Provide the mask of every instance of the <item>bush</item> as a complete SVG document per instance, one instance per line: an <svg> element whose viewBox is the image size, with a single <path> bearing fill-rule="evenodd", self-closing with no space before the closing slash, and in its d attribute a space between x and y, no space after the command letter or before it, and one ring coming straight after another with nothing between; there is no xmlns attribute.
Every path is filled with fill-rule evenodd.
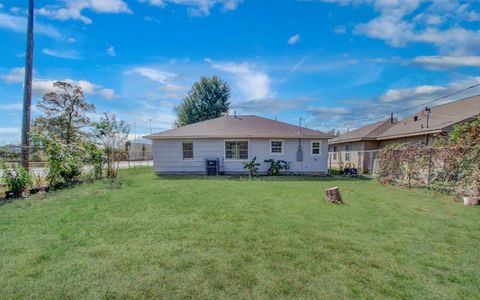
<svg viewBox="0 0 480 300"><path fill-rule="evenodd" d="M2 168L2 177L1 175L2 180L6 185L7 189L11 191L14 197L18 197L22 195L25 190L33 184L33 180L31 175L26 169L21 166L13 165L10 167L3 163Z"/></svg>
<svg viewBox="0 0 480 300"><path fill-rule="evenodd" d="M44 136L40 134L32 134L32 140L44 150L47 155L47 165L48 173L46 177L49 184L53 188L78 182L83 165L84 157L84 150L80 147L74 144L62 144L53 137Z"/></svg>

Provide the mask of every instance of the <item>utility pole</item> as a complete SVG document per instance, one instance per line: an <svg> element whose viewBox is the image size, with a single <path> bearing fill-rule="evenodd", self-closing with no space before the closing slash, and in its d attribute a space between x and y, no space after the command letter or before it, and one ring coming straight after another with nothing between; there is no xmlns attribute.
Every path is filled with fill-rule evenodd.
<svg viewBox="0 0 480 300"><path fill-rule="evenodd" d="M427 130L429 127L430 115L431 109L429 107L425 107L425 111L427 115L427 119L426 126Z"/></svg>
<svg viewBox="0 0 480 300"><path fill-rule="evenodd" d="M24 93L23 107L22 126L21 147L22 145L22 166L28 170L29 169L30 151L30 127L31 109L32 87L33 52L34 44L33 38L34 20L34 0L29 0L28 6L27 29L26 61L25 66Z"/></svg>

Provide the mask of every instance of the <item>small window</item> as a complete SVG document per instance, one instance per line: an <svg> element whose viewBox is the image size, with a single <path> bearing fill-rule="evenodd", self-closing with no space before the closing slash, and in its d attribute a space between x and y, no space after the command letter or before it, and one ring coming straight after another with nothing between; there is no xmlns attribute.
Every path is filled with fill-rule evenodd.
<svg viewBox="0 0 480 300"><path fill-rule="evenodd" d="M346 161L350 161L350 154L351 146L349 145L345 145L345 159Z"/></svg>
<svg viewBox="0 0 480 300"><path fill-rule="evenodd" d="M319 141L312 141L311 144L311 154L314 155L320 155L321 153L321 142Z"/></svg>
<svg viewBox="0 0 480 300"><path fill-rule="evenodd" d="M270 154L273 155L282 155L283 153L283 141L281 140L273 140L271 141L271 145Z"/></svg>
<svg viewBox="0 0 480 300"><path fill-rule="evenodd" d="M183 142L183 159L192 159L194 158L193 149L193 142Z"/></svg>
<svg viewBox="0 0 480 300"><path fill-rule="evenodd" d="M337 160L337 156L338 148L337 146L333 146L333 159L336 160Z"/></svg>
<svg viewBox="0 0 480 300"><path fill-rule="evenodd" d="M249 155L248 154L249 150L248 149L248 141L225 141L225 159L230 160L248 160Z"/></svg>

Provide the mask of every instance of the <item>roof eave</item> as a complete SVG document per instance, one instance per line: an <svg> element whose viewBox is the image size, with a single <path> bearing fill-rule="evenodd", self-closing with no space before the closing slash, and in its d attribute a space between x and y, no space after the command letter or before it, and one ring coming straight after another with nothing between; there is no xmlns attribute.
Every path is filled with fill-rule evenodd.
<svg viewBox="0 0 480 300"><path fill-rule="evenodd" d="M364 137L360 138L354 138L342 140L329 141L329 145L344 143L354 142L363 141L374 141L377 139L375 138L371 138Z"/></svg>
<svg viewBox="0 0 480 300"><path fill-rule="evenodd" d="M418 136L430 134L439 133L445 132L441 129L434 129L436 130L432 130L421 132L416 132L403 134L391 135L387 136L377 137L377 140L385 140L398 138L407 137Z"/></svg>
<svg viewBox="0 0 480 300"><path fill-rule="evenodd" d="M283 139L298 139L296 138L305 139L328 139L333 137L329 135L310 135L288 136L284 136L280 135L276 136L272 135L262 136L246 136L242 135L236 136L216 136L212 135L204 136L161 136L149 135L147 136L143 136L143 138L151 140L177 139L238 139L242 138L249 139L256 139L254 138L263 139L270 139L274 138Z"/></svg>

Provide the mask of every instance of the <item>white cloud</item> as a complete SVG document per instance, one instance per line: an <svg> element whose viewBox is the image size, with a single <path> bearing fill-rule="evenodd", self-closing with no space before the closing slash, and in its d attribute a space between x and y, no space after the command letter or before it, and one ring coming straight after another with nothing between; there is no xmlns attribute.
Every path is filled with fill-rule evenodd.
<svg viewBox="0 0 480 300"><path fill-rule="evenodd" d="M0 145L15 144L19 144L20 142L21 132L21 128L19 127L0 127Z"/></svg>
<svg viewBox="0 0 480 300"><path fill-rule="evenodd" d="M135 73L154 81L156 81L163 84L167 84L169 80L170 80L177 76L175 73L167 72L168 71L163 71L148 67L137 67L130 70L126 72L129 73Z"/></svg>
<svg viewBox="0 0 480 300"><path fill-rule="evenodd" d="M412 88L396 89L390 89L379 98L381 102L397 102L401 101L412 100L419 97L423 97L433 95L440 91L444 91L446 88L442 86L423 85Z"/></svg>
<svg viewBox="0 0 480 300"><path fill-rule="evenodd" d="M21 33L25 33L27 25L27 19L23 16L16 16L3 13L0 13L0 28L1 28ZM51 37L57 39L61 39L62 35L58 30L51 26L38 22L36 22L35 27L35 33Z"/></svg>
<svg viewBox="0 0 480 300"><path fill-rule="evenodd" d="M23 104L21 103L13 103L9 104L4 104L0 105L0 110L6 111L7 110L21 110L23 108Z"/></svg>
<svg viewBox="0 0 480 300"><path fill-rule="evenodd" d="M346 34L346 27L344 26L337 26L334 28L334 32L337 34Z"/></svg>
<svg viewBox="0 0 480 300"><path fill-rule="evenodd" d="M371 5L380 15L365 23L357 24L354 29L354 33L383 40L393 47L402 47L410 43L422 43L431 44L438 48L442 53L458 54L474 53L480 46L480 31L466 28L459 25L465 22L475 22L480 20L480 14L470 4L457 0L444 1L440 0L423 1L419 0L387 0L383 1L363 0L321 0L325 2L343 5Z"/></svg>
<svg viewBox="0 0 480 300"><path fill-rule="evenodd" d="M71 37L67 39L67 42L70 43L75 43L76 41L76 39Z"/></svg>
<svg viewBox="0 0 480 300"><path fill-rule="evenodd" d="M92 23L92 20L82 14L83 10L90 10L99 14L107 13L111 14L132 13L127 4L127 3L122 0L64 0L64 6L52 5L43 7L37 10L38 14L48 17L52 19L65 21L68 20L76 20L84 22L86 24Z"/></svg>
<svg viewBox="0 0 480 300"><path fill-rule="evenodd" d="M116 56L116 52L114 47L112 46L111 46L107 48L107 53L109 56L114 57Z"/></svg>
<svg viewBox="0 0 480 300"><path fill-rule="evenodd" d="M188 87L176 85L174 84L168 83L161 87L160 90L165 91L171 92L175 92L184 91L188 89Z"/></svg>
<svg viewBox="0 0 480 300"><path fill-rule="evenodd" d="M234 103L232 105L231 109L236 111L240 113L247 113L271 115L275 114L279 114L284 111L292 109L303 109L306 100L302 99L287 99L267 98L264 99L257 99Z"/></svg>
<svg viewBox="0 0 480 300"><path fill-rule="evenodd" d="M233 75L235 79L235 83L237 87L246 98L245 100L259 99L268 98L273 96L271 89L271 81L269 76L265 72L258 70L255 65L247 63L221 62L217 63L205 58L207 62L211 63L213 68L220 70Z"/></svg>
<svg viewBox="0 0 480 300"><path fill-rule="evenodd" d="M20 14L18 13L22 12L22 9L18 7L11 7L10 10L11 13L16 14Z"/></svg>
<svg viewBox="0 0 480 300"><path fill-rule="evenodd" d="M292 45L296 44L300 39L300 35L298 34L296 34L292 36L288 39L287 44Z"/></svg>
<svg viewBox="0 0 480 300"><path fill-rule="evenodd" d="M22 83L24 80L25 73L25 69L22 67L18 67L16 68L12 68L9 73L1 76L2 79L7 83Z"/></svg>
<svg viewBox="0 0 480 300"><path fill-rule="evenodd" d="M139 2L147 3L153 6L160 7L165 7L169 3L171 4L187 6L187 11L190 16L207 16L210 14L210 10L217 5L221 5L223 11L231 11L237 9L238 5L244 0L139 0Z"/></svg>
<svg viewBox="0 0 480 300"><path fill-rule="evenodd" d="M80 86L85 94L97 95L106 99L114 99L116 96L113 90L91 82L86 80L80 80L78 81L70 79L65 79L62 81L68 82L74 85ZM34 96L40 97L49 92L55 91L54 83L58 80L34 80L32 90Z"/></svg>
<svg viewBox="0 0 480 300"><path fill-rule="evenodd" d="M422 85L389 89L378 97L369 99L350 99L339 102L343 105L335 108L329 108L314 106L308 107L307 110L313 118L312 122L319 124L329 123L331 128L346 129L345 124L361 121L353 126L360 127L382 119L388 119L391 112L403 112L394 117L402 118L417 111L422 110L424 106L434 106L469 97L479 93L479 88L467 90L458 94L430 103L433 100L451 94L460 90L480 83L480 77L466 77L466 78L449 82L443 85Z"/></svg>
<svg viewBox="0 0 480 300"><path fill-rule="evenodd" d="M4 4L0 3L0 9L3 9L4 8Z"/></svg>
<svg viewBox="0 0 480 300"><path fill-rule="evenodd" d="M431 69L441 69L466 66L471 67L480 67L480 56L419 56L414 58L413 63L418 64Z"/></svg>
<svg viewBox="0 0 480 300"><path fill-rule="evenodd" d="M49 56L66 59L80 59L82 58L78 51L74 50L55 50L46 48L42 50L42 53Z"/></svg>

